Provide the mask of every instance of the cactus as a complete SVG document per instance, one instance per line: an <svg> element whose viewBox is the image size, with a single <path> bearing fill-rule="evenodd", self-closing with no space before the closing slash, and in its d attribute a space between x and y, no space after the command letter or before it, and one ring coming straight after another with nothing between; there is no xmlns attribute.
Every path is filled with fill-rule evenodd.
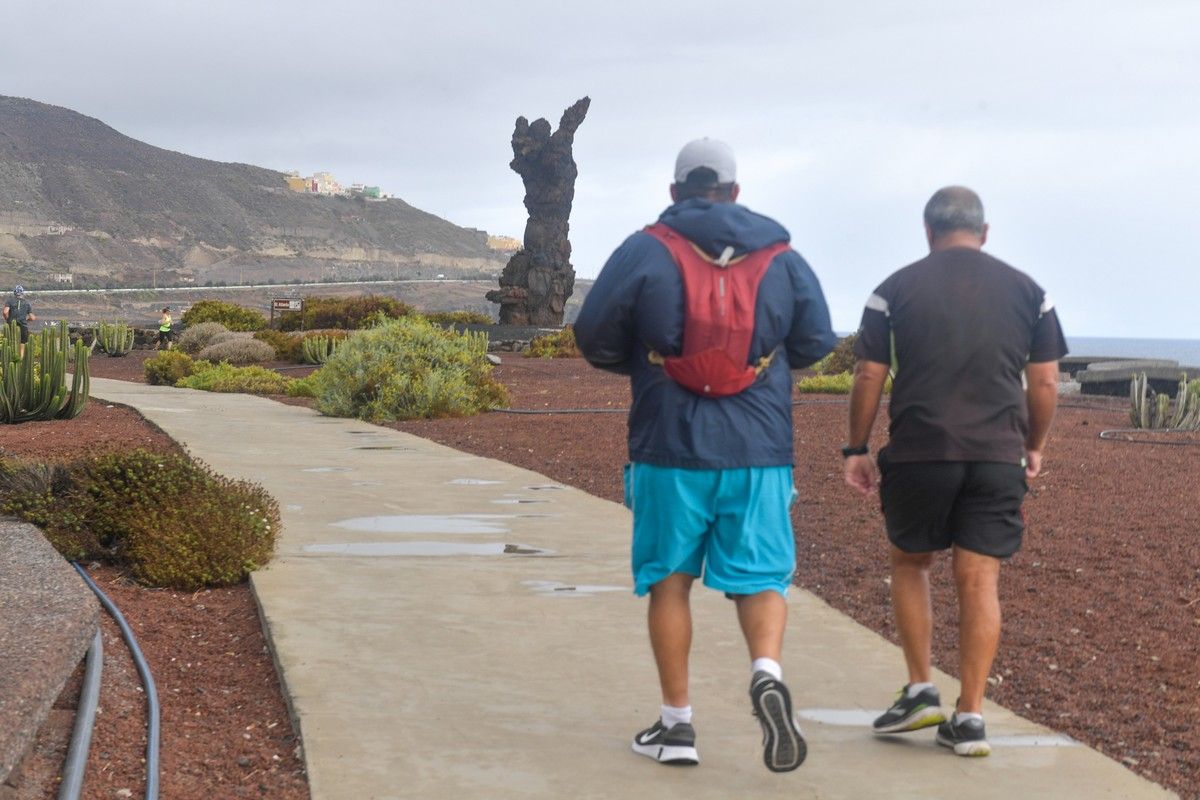
<svg viewBox="0 0 1200 800"><path fill-rule="evenodd" d="M1175 401L1174 413L1171 409L1171 398L1165 394L1157 394L1150 390L1146 373L1132 377L1130 392L1131 405L1130 416L1133 428L1173 430L1200 430L1200 380L1188 381L1186 374L1182 373Z"/></svg>
<svg viewBox="0 0 1200 800"><path fill-rule="evenodd" d="M70 345L66 323L47 327L30 339L23 358L19 351L20 333L15 323L10 323L0 344L0 422L17 423L34 420L70 419L79 415L85 406L89 393L88 348L81 342ZM70 388L66 383L66 366L70 352L74 355L75 364Z"/></svg>
<svg viewBox="0 0 1200 800"><path fill-rule="evenodd" d="M338 348L344 340L325 336L310 336L302 339L302 359L304 363L313 364L323 364Z"/></svg>
<svg viewBox="0 0 1200 800"><path fill-rule="evenodd" d="M134 341L134 330L127 324L115 321L110 323L100 322L94 330L93 339L93 346L98 346L100 350L110 356L116 357L126 355L131 351Z"/></svg>

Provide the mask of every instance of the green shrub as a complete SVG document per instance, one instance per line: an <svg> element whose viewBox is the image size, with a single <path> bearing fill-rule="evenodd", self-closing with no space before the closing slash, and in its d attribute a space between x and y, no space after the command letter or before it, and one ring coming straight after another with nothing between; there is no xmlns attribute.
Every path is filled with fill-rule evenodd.
<svg viewBox="0 0 1200 800"><path fill-rule="evenodd" d="M268 563L280 525L278 504L260 486L219 476L183 454L161 454L138 450L98 457L66 466L0 466L0 512L15 515L42 528L53 545L68 559L101 558L127 569L142 583L188 590L241 582L250 571Z"/></svg>
<svg viewBox="0 0 1200 800"><path fill-rule="evenodd" d="M219 322L209 321L211 322L202 322L189 327L181 334L177 343L177 349L189 354L194 355L208 345L215 336L227 332L228 328Z"/></svg>
<svg viewBox="0 0 1200 800"><path fill-rule="evenodd" d="M301 338L276 330L268 328L255 333L254 338L269 344L275 349L275 360L299 363L301 356Z"/></svg>
<svg viewBox="0 0 1200 800"><path fill-rule="evenodd" d="M223 393L274 394L285 394L290 379L272 370L257 366L236 367L228 363L212 363L205 361L198 361L192 374L179 380L175 385L181 388L186 388Z"/></svg>
<svg viewBox="0 0 1200 800"><path fill-rule="evenodd" d="M288 314L281 318L279 328L283 331L326 329L357 330L366 327L372 318L381 314L386 318L397 319L413 313L413 309L401 301L385 296L367 295L360 297L307 298L302 312Z"/></svg>
<svg viewBox="0 0 1200 800"><path fill-rule="evenodd" d="M286 387L286 392L289 396L314 398L316 395L316 377L318 370L305 377L291 380Z"/></svg>
<svg viewBox="0 0 1200 800"><path fill-rule="evenodd" d="M155 356L147 359L142 363L146 380L150 385L162 385L175 386L179 380L192 374L195 369L195 363L191 357L185 353L175 350L159 351Z"/></svg>
<svg viewBox="0 0 1200 800"><path fill-rule="evenodd" d="M854 346L857 339L857 332L841 339L830 353L817 362L813 367L814 371L820 375L836 375L853 371L857 362L857 358L854 353Z"/></svg>
<svg viewBox="0 0 1200 800"><path fill-rule="evenodd" d="M72 474L67 467L57 464L23 464L4 462L0 464L0 514L15 516L40 528L48 540L65 558L76 560L97 557L103 554L103 548L80 514L76 504L66 497L73 486Z"/></svg>
<svg viewBox="0 0 1200 800"><path fill-rule="evenodd" d="M272 360L275 356L275 349L268 343L252 338L232 338L213 342L199 352L198 358L213 362L223 362L236 365L240 365L260 363Z"/></svg>
<svg viewBox="0 0 1200 800"><path fill-rule="evenodd" d="M430 321L440 325L467 325L471 324L488 325L493 324L494 320L489 316L480 312L459 310L461 311L438 311L421 314Z"/></svg>
<svg viewBox="0 0 1200 800"><path fill-rule="evenodd" d="M797 390L802 393L829 394L849 394L853 385L853 375L850 371L833 375L817 375L801 378L797 383ZM884 393L891 393L892 379L888 377L884 385Z"/></svg>
<svg viewBox="0 0 1200 800"><path fill-rule="evenodd" d="M205 322L219 322L231 331L256 331L266 327L266 319L262 313L256 310L246 308L230 302L218 300L203 300L194 304L183 314L182 321L186 327Z"/></svg>
<svg viewBox="0 0 1200 800"><path fill-rule="evenodd" d="M566 325L558 332L537 337L532 340L529 347L524 353L524 357L547 358L574 358L583 357L577 346L572 325Z"/></svg>
<svg viewBox="0 0 1200 800"><path fill-rule="evenodd" d="M818 375L803 377L797 383L797 390L802 393L841 394L848 394L851 390L853 382L852 373L844 372L836 375Z"/></svg>
<svg viewBox="0 0 1200 800"><path fill-rule="evenodd" d="M490 407L508 405L507 390L491 377L491 364L486 360L487 336L479 333L460 333L442 328L416 315L386 322L350 337L311 379L319 412L333 416L356 417L372 421L471 415Z"/></svg>

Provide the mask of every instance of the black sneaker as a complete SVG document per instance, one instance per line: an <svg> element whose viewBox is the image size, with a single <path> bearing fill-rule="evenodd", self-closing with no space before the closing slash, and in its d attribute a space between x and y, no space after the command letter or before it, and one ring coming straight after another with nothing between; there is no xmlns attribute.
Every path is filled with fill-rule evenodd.
<svg viewBox="0 0 1200 800"><path fill-rule="evenodd" d="M636 734L632 743L633 751L665 764L688 766L699 764L699 757L695 745L695 730L690 723L678 723L669 729L665 727L660 719L650 727Z"/></svg>
<svg viewBox="0 0 1200 800"><path fill-rule="evenodd" d="M897 693L896 700L890 708L874 720L872 728L876 734L888 734L914 731L943 723L947 717L940 705L940 694L935 687L925 688L914 697L908 697L908 684Z"/></svg>
<svg viewBox="0 0 1200 800"><path fill-rule="evenodd" d="M804 762L808 749L795 720L789 691L783 683L764 671L758 671L753 676L750 691L753 709L763 729L764 762L768 769L775 772L787 772L797 768Z"/></svg>
<svg viewBox="0 0 1200 800"><path fill-rule="evenodd" d="M970 718L956 723L952 714L951 718L938 726L936 740L938 744L952 748L956 755L974 757L983 757L990 755L990 746L986 739L985 727L982 719Z"/></svg>

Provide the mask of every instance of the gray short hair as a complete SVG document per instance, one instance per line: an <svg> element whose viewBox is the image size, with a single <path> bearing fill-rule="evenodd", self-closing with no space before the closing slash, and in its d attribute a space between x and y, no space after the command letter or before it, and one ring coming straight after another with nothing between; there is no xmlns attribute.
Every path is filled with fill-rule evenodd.
<svg viewBox="0 0 1200 800"><path fill-rule="evenodd" d="M962 186L950 186L937 190L924 208L924 221L935 238L954 232L961 231L982 235L985 223L983 205L978 195L970 189Z"/></svg>

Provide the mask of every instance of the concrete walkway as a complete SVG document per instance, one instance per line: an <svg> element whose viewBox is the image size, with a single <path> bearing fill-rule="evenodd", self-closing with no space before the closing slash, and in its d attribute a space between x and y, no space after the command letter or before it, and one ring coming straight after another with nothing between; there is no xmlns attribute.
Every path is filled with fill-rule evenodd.
<svg viewBox="0 0 1200 800"><path fill-rule="evenodd" d="M962 759L935 745L931 730L888 741L874 738L866 726L903 680L901 655L895 647L803 591L793 591L784 667L810 747L808 760L797 772L776 776L762 767L759 729L747 703L748 665L730 603L708 590L696 592L693 695L702 765L693 769L666 768L629 752L629 738L657 717L659 698L644 628L644 602L630 595L627 561L629 518L626 509L504 463L465 454L409 435L262 399L93 379L93 396L133 406L221 473L262 483L279 501L285 521L276 559L252 579L303 740L314 800L383 800L387 798L789 798L1163 798L1173 796L1109 759L996 706L986 712L994 753L988 759ZM934 677L946 699L956 696L956 682L940 672Z"/></svg>

